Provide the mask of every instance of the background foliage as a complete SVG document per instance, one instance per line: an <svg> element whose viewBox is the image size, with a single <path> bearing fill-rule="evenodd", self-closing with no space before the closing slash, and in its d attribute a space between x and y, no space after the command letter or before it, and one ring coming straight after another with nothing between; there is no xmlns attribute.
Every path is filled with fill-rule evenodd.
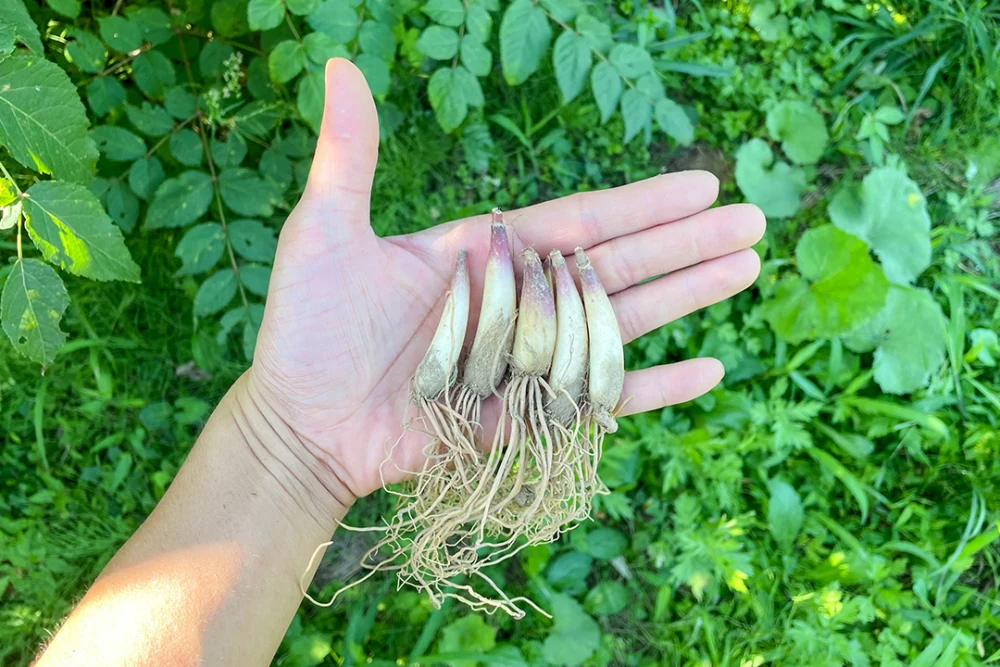
<svg viewBox="0 0 1000 667"><path fill-rule="evenodd" d="M1000 269L996 223L1000 9L995 1L918 0L891 6L835 0L772 0L702 4L539 0L242 0L96 3L0 0L0 248L4 257L0 367L0 660L24 665L98 571L162 495L216 400L249 362L280 224L302 189L323 102L322 63L338 54L356 61L376 96L383 135L373 222L382 235L404 232L499 205L509 207L683 168L707 168L722 178L723 200L756 202L769 216L761 279L748 293L653 332L627 349L632 368L712 354L727 365L724 385L694 403L626 420L607 449L601 475L614 493L601 499L594 522L490 575L552 610L554 621L479 616L374 582L329 611L302 607L275 661L279 665L445 663L459 665L979 665L999 661L997 593ZM344 534L317 579L330 588L350 579L367 544ZM354 522L369 522L392 507L378 496L356 506Z"/></svg>

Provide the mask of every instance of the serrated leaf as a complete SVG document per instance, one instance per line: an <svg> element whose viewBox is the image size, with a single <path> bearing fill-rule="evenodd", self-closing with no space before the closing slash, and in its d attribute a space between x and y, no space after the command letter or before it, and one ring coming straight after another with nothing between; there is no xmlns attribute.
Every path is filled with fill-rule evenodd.
<svg viewBox="0 0 1000 667"><path fill-rule="evenodd" d="M737 184L749 202L757 204L768 217L783 218L790 217L798 210L802 194L806 187L806 175L799 167L792 167L783 161L775 162L771 148L762 139L752 139L737 150L735 174Z"/></svg>
<svg viewBox="0 0 1000 667"><path fill-rule="evenodd" d="M227 136L225 142L213 137L210 142L210 152L217 168L225 168L238 166L245 159L247 152L247 146L245 141L237 132L230 132Z"/></svg>
<svg viewBox="0 0 1000 667"><path fill-rule="evenodd" d="M247 7L247 13L248 23L251 30L260 31L270 30L282 24L284 17L284 8L281 0L250 0Z"/></svg>
<svg viewBox="0 0 1000 667"><path fill-rule="evenodd" d="M648 73L638 78L635 83L636 89L647 97L654 106L656 102L665 98L666 95L662 80L658 74L654 73Z"/></svg>
<svg viewBox="0 0 1000 667"><path fill-rule="evenodd" d="M516 0L506 9L500 25L500 59L505 80L511 85L517 85L524 82L537 70L549 46L552 33L545 10L534 5L531 0Z"/></svg>
<svg viewBox="0 0 1000 667"><path fill-rule="evenodd" d="M119 162L132 161L141 157L146 153L146 145L144 140L134 133L124 128L113 126L99 126L90 131L91 137L104 157L109 160Z"/></svg>
<svg viewBox="0 0 1000 667"><path fill-rule="evenodd" d="M177 177L167 179L158 187L148 208L144 228L149 229L186 226L199 219L208 209L213 197L213 187L209 175L200 171L187 171Z"/></svg>
<svg viewBox="0 0 1000 667"><path fill-rule="evenodd" d="M285 40L275 46L268 57L268 69L271 80L277 83L284 84L296 77L303 69L306 58L306 51L304 46L295 40Z"/></svg>
<svg viewBox="0 0 1000 667"><path fill-rule="evenodd" d="M483 6L473 4L468 7L468 12L465 24L466 28L465 34L480 43L484 43L489 39L492 28L492 18L487 10Z"/></svg>
<svg viewBox="0 0 1000 667"><path fill-rule="evenodd" d="M623 77L633 79L652 71L652 59L649 53L643 48L637 45L620 43L613 47L608 57L611 63Z"/></svg>
<svg viewBox="0 0 1000 667"><path fill-rule="evenodd" d="M154 156L149 158L140 158L134 162L129 171L129 185L137 196L144 200L148 200L163 181L165 177L164 169L159 159Z"/></svg>
<svg viewBox="0 0 1000 667"><path fill-rule="evenodd" d="M255 170L237 167L223 170L218 177L218 185L223 202L234 211L242 215L256 215L266 217L273 214L273 205L280 200L272 185L263 179Z"/></svg>
<svg viewBox="0 0 1000 667"><path fill-rule="evenodd" d="M134 127L147 136L158 137L168 134L173 128L174 120L164 107L152 105L148 102L143 102L139 108L131 105L126 106L126 114L130 122Z"/></svg>
<svg viewBox="0 0 1000 667"><path fill-rule="evenodd" d="M89 73L99 73L103 68L107 58L107 52L102 42L93 34L88 31L73 28L67 31L67 35L71 38L66 47L66 53L73 63L82 70Z"/></svg>
<svg viewBox="0 0 1000 667"><path fill-rule="evenodd" d="M171 154L177 161L186 166L197 166L201 163L204 156L204 150L202 142L199 136L194 131L184 128L171 135L169 142L169 149Z"/></svg>
<svg viewBox="0 0 1000 667"><path fill-rule="evenodd" d="M15 42L23 45L34 55L43 56L43 48L37 26L29 14L23 3L16 0L12 2L5 2L3 6L3 13L4 23L12 28Z"/></svg>
<svg viewBox="0 0 1000 667"><path fill-rule="evenodd" d="M551 596L552 614L555 624L542 646L542 656L547 663L573 667L581 664L593 655L600 645L600 628L594 620L586 614L576 601L564 594L556 593Z"/></svg>
<svg viewBox="0 0 1000 667"><path fill-rule="evenodd" d="M395 56L395 41L391 28L383 23L368 20L363 23L358 36L358 42L363 52L368 53L385 61L392 61Z"/></svg>
<svg viewBox="0 0 1000 667"><path fill-rule="evenodd" d="M767 113L766 123L771 138L782 143L782 151L796 164L815 164L823 154L829 138L823 117L815 108L803 102L793 101L781 101Z"/></svg>
<svg viewBox="0 0 1000 667"><path fill-rule="evenodd" d="M791 485L781 480L771 480L769 484L770 496L767 516L768 528L778 544L784 552L790 553L796 537L803 523L803 510L800 496Z"/></svg>
<svg viewBox="0 0 1000 667"><path fill-rule="evenodd" d="M852 185L840 191L828 207L829 217L837 227L866 241L877 255L889 280L899 284L911 284L931 263L930 219L925 200L917 184L899 167L889 166L874 169L865 177L860 186Z"/></svg>
<svg viewBox="0 0 1000 667"><path fill-rule="evenodd" d="M275 230L254 219L240 219L230 223L228 227L230 242L234 251L242 257L250 261L263 262L269 263L273 260L277 245L276 234Z"/></svg>
<svg viewBox="0 0 1000 667"><path fill-rule="evenodd" d="M381 96L386 94L389 90L390 81L389 66L386 61L370 53L361 53L354 59L354 63L363 74L373 96Z"/></svg>
<svg viewBox="0 0 1000 667"><path fill-rule="evenodd" d="M446 67L438 69L432 76L427 87L429 100L439 123L446 132L451 132L459 126L467 115L467 106L464 89L460 80L455 77L454 71Z"/></svg>
<svg viewBox="0 0 1000 667"><path fill-rule="evenodd" d="M815 338L830 338L848 333L860 324L876 315L883 307L889 285L881 271L869 257L867 248L863 242L831 225L824 225L804 232L796 248L796 259L802 278L786 278L779 281L775 296L763 305L764 316L777 334L792 344Z"/></svg>
<svg viewBox="0 0 1000 667"><path fill-rule="evenodd" d="M197 98L190 92L179 86L175 86L165 91L164 96L164 107L171 116L179 120L184 120L194 115L197 108Z"/></svg>
<svg viewBox="0 0 1000 667"><path fill-rule="evenodd" d="M626 144L650 123L652 112L652 105L647 97L637 90L630 88L621 97L621 110L625 126L624 141Z"/></svg>
<svg viewBox="0 0 1000 667"><path fill-rule="evenodd" d="M229 304L235 296L237 291L237 283L235 275L231 268L220 269L201 284L195 295L193 305L193 311L196 316L203 317L219 312Z"/></svg>
<svg viewBox="0 0 1000 667"><path fill-rule="evenodd" d="M594 96L601 114L601 123L606 123L617 107L622 94L623 82L617 71L608 62L602 61L596 64L591 73L591 85Z"/></svg>
<svg viewBox="0 0 1000 667"><path fill-rule="evenodd" d="M358 25L358 17L356 11L341 0L326 0L309 15L307 21L314 30L325 33L335 40L340 43L346 43L355 37Z"/></svg>
<svg viewBox="0 0 1000 667"><path fill-rule="evenodd" d="M137 26L123 16L108 16L97 19L101 37L110 48L121 53L127 53L142 47L142 36Z"/></svg>
<svg viewBox="0 0 1000 667"><path fill-rule="evenodd" d="M462 25L465 20L465 9L462 0L431 0L422 6L421 10L434 21L442 25L456 27Z"/></svg>
<svg viewBox="0 0 1000 667"><path fill-rule="evenodd" d="M315 133L319 133L324 106L325 78L322 72L310 72L298 82L297 107L301 118L308 123Z"/></svg>
<svg viewBox="0 0 1000 667"><path fill-rule="evenodd" d="M164 91L176 84L176 72L173 65L165 55L155 50L150 50L139 55L132 62L134 80L141 91L149 98L158 99L162 98Z"/></svg>
<svg viewBox="0 0 1000 667"><path fill-rule="evenodd" d="M614 45L614 39L610 27L607 23L596 18L588 14L580 14L577 18L576 29L592 49L602 53L607 53Z"/></svg>
<svg viewBox="0 0 1000 667"><path fill-rule="evenodd" d="M662 99L655 104L655 117L658 125L666 134L682 145L687 146L693 142L694 136L694 129L689 118L682 108L670 99Z"/></svg>
<svg viewBox="0 0 1000 667"><path fill-rule="evenodd" d="M463 94L466 104L475 107L482 107L485 103L483 92L478 79L473 75L463 66L456 66L453 71L453 75L458 84L462 89Z"/></svg>
<svg viewBox="0 0 1000 667"><path fill-rule="evenodd" d="M447 60L452 58L458 53L459 35L453 28L437 25L431 25L420 34L416 44L416 49L428 57L438 60Z"/></svg>
<svg viewBox="0 0 1000 667"><path fill-rule="evenodd" d="M884 309L844 339L845 345L856 351L866 351L876 346L873 366L876 381L884 392L895 394L909 393L926 386L930 378L944 363L946 348L946 322L940 307L927 290L894 286L889 290Z"/></svg>
<svg viewBox="0 0 1000 667"><path fill-rule="evenodd" d="M570 102L582 91L587 79L592 63L590 47L586 40L575 33L568 30L562 33L556 40L553 51L553 63L557 80L563 97L563 104Z"/></svg>
<svg viewBox="0 0 1000 667"><path fill-rule="evenodd" d="M59 327L62 316L68 306L69 300L64 284L54 269L37 259L25 259L16 262L7 276L0 299L0 322L12 345L19 353L40 364L47 365L54 359L66 336Z"/></svg>
<svg viewBox="0 0 1000 667"><path fill-rule="evenodd" d="M98 117L103 116L112 110L121 106L125 103L127 94L123 85L115 77L97 77L88 84L86 90L87 100L93 113Z"/></svg>
<svg viewBox="0 0 1000 667"><path fill-rule="evenodd" d="M84 184L92 178L98 155L96 148L86 132L87 124L86 113L75 87L60 67L40 57L14 54L0 59L0 142L20 164L36 171L52 174L55 178Z"/></svg>
<svg viewBox="0 0 1000 667"><path fill-rule="evenodd" d="M483 77L488 75L492 68L492 54L486 46L467 35L461 40L460 51L462 64L473 74L478 77Z"/></svg>
<svg viewBox="0 0 1000 667"><path fill-rule="evenodd" d="M223 255L225 248L225 235L220 224L215 222L209 222L196 225L190 228L177 244L174 253L182 262L182 267L175 273L179 276L197 274L208 270L215 266Z"/></svg>
<svg viewBox="0 0 1000 667"><path fill-rule="evenodd" d="M308 15L309 14L316 10L320 3L320 0L286 0L286 5L288 9L292 14L300 16Z"/></svg>
<svg viewBox="0 0 1000 667"><path fill-rule="evenodd" d="M324 65L330 59L336 57L342 57L350 60L351 54L344 45L338 43L331 37L323 33L314 32L307 35L303 38L303 42L308 58L313 62L320 65Z"/></svg>
<svg viewBox="0 0 1000 667"><path fill-rule="evenodd" d="M125 234L133 230L138 220L139 208L139 200L127 185L116 180L109 188L105 196L107 213L114 222Z"/></svg>
<svg viewBox="0 0 1000 667"><path fill-rule="evenodd" d="M138 266L133 262L125 244L120 230L105 213L97 197L85 187L78 184L56 181L43 181L35 184L27 191L24 206L27 230L33 242L46 260L74 274L97 280L124 280L138 282L140 278Z"/></svg>
<svg viewBox="0 0 1000 667"><path fill-rule="evenodd" d="M271 272L271 267L252 264L248 264L240 267L239 275L240 281L249 292L258 296L265 297L267 294Z"/></svg>
<svg viewBox="0 0 1000 667"><path fill-rule="evenodd" d="M137 26L144 41L154 45L164 44L174 38L173 28L168 15L160 9L155 7L129 7L126 11L127 16Z"/></svg>

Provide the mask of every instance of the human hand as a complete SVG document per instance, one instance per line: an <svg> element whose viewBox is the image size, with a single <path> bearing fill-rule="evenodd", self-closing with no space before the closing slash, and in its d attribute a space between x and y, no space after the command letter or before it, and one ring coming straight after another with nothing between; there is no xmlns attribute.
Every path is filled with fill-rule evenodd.
<svg viewBox="0 0 1000 667"><path fill-rule="evenodd" d="M326 108L306 191L282 228L263 321L247 386L255 402L265 405L300 448L340 502L347 503L380 487L383 480L392 483L421 468L426 437L408 432L393 449L393 465L381 465L403 431L412 377L436 329L458 249L468 249L472 296L468 337L474 333L489 241L489 215L476 216L409 235L379 239L370 226L370 196L378 149L378 124L374 103L362 74L348 61L336 58L326 66ZM570 254L577 245L585 248L610 296L626 342L689 313L732 296L752 284L759 271L759 258L750 247L763 236L766 221L758 208L743 203L708 210L718 195L718 179L706 172L683 172L661 176L611 190L580 194L505 213L513 254L530 245L544 255L553 247ZM632 414L690 400L712 389L724 375L720 361L702 358L627 373L623 396L632 396L622 414ZM484 421L495 414L484 405ZM653 282L637 283L667 273Z"/></svg>

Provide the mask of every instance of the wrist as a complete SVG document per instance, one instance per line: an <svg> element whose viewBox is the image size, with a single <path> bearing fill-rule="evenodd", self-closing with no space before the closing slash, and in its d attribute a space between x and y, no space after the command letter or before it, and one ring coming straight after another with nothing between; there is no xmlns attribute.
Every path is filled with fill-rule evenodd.
<svg viewBox="0 0 1000 667"><path fill-rule="evenodd" d="M348 486L343 482L333 468L313 454L312 450L271 406L254 384L250 370L237 380L223 402L252 460L270 480L274 481L279 492L294 510L302 511L331 534L357 498Z"/></svg>

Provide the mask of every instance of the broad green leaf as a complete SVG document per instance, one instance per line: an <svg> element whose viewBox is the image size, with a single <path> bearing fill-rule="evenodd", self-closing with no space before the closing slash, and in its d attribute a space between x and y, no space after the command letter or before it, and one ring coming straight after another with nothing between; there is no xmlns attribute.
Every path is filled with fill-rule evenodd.
<svg viewBox="0 0 1000 667"><path fill-rule="evenodd" d="M0 176L0 206L8 206L17 200L19 196L18 192L10 181Z"/></svg>
<svg viewBox="0 0 1000 667"><path fill-rule="evenodd" d="M583 0L540 0L540 4L556 19L564 23L572 23L573 20L584 8Z"/></svg>
<svg viewBox="0 0 1000 667"><path fill-rule="evenodd" d="M123 85L116 78L106 76L96 78L89 83L86 88L87 101L95 116L99 117L103 116L112 110L123 105L126 100L126 91Z"/></svg>
<svg viewBox="0 0 1000 667"><path fill-rule="evenodd" d="M202 162L204 155L204 148L200 137L192 130L186 128L178 131L171 136L169 142L169 149L171 154L177 161L186 166L197 166Z"/></svg>
<svg viewBox="0 0 1000 667"><path fill-rule="evenodd" d="M324 0L308 17L308 23L314 30L325 33L340 43L346 43L355 37L358 26L358 17L356 11L341 0Z"/></svg>
<svg viewBox="0 0 1000 667"><path fill-rule="evenodd" d="M304 45L294 40L285 40L275 46L268 57L268 69L271 80L277 83L284 84L296 77L303 69L306 57L306 51Z"/></svg>
<svg viewBox="0 0 1000 667"><path fill-rule="evenodd" d="M329 632L313 632L311 633L298 635L288 640L287 664L293 667L316 667L324 663L326 657L333 651L332 639ZM240 314L244 309L240 307Z"/></svg>
<svg viewBox="0 0 1000 667"><path fill-rule="evenodd" d="M889 125L895 125L901 123L905 120L906 116L898 107L892 106L882 106L877 109L874 114L875 119L880 122Z"/></svg>
<svg viewBox="0 0 1000 667"><path fill-rule="evenodd" d="M194 315L201 317L214 314L225 308L235 296L237 291L237 283L235 275L231 268L224 268L213 274L201 284L194 297L193 308Z"/></svg>
<svg viewBox="0 0 1000 667"><path fill-rule="evenodd" d="M822 155L829 138L823 117L814 107L803 102L793 101L781 101L767 113L766 123L771 138L782 143L782 150L795 164L815 164Z"/></svg>
<svg viewBox="0 0 1000 667"><path fill-rule="evenodd" d="M297 106L300 116L307 122L314 132L318 134L320 127L324 105L325 79L322 72L311 72L298 81Z"/></svg>
<svg viewBox="0 0 1000 667"><path fill-rule="evenodd" d="M183 227L199 219L208 209L213 197L213 187L209 175L200 171L186 171L177 177L167 179L158 187L148 208L144 228L151 229L170 227Z"/></svg>
<svg viewBox="0 0 1000 667"><path fill-rule="evenodd" d="M140 107L130 105L126 106L126 114L131 124L142 133L148 136L159 137L166 135L173 129L174 121L172 117L163 106L152 105L148 102L142 102Z"/></svg>
<svg viewBox="0 0 1000 667"><path fill-rule="evenodd" d="M121 231L105 213L97 197L85 187L72 183L56 181L44 181L34 184L27 192L24 207L27 229L33 242L46 260L74 274L97 280L124 280L138 282L140 278L139 267L133 262L124 242Z"/></svg>
<svg viewBox="0 0 1000 667"><path fill-rule="evenodd" d="M607 616L621 612L628 604L629 596L628 591L624 585L616 581L604 581L599 583L587 593L584 603L584 607L587 612L600 616Z"/></svg>
<svg viewBox="0 0 1000 667"><path fill-rule="evenodd" d="M666 95L662 80L658 74L654 73L647 73L635 81L635 88L650 100L654 104L660 100L665 99Z"/></svg>
<svg viewBox="0 0 1000 667"><path fill-rule="evenodd" d="M81 6L79 0L46 0L47 4L57 13L63 16L73 19L77 18L79 15Z"/></svg>
<svg viewBox="0 0 1000 667"><path fill-rule="evenodd" d="M456 27L462 25L465 20L465 9L462 0L431 0L422 6L422 11L433 20L442 25Z"/></svg>
<svg viewBox="0 0 1000 667"><path fill-rule="evenodd" d="M303 16L311 14L320 5L320 0L286 0L285 4L288 10L294 15Z"/></svg>
<svg viewBox="0 0 1000 667"><path fill-rule="evenodd" d="M853 350L863 352L875 348L874 363L875 379L884 392L895 394L910 393L925 386L944 361L946 350L946 324L941 308L927 290L894 286L889 290L884 309L845 338L843 343Z"/></svg>
<svg viewBox="0 0 1000 667"><path fill-rule="evenodd" d="M75 87L60 67L40 57L14 54L0 60L0 142L18 162L29 169L50 174L59 179L81 183L89 182L93 175L98 155L96 148L87 133L86 113Z"/></svg>
<svg viewBox="0 0 1000 667"><path fill-rule="evenodd" d="M251 58L246 72L246 87L251 96L258 102L270 102L276 98L276 92L271 82L268 71L266 58L262 56L256 56ZM320 33L308 33L312 35L322 34Z"/></svg>
<svg viewBox="0 0 1000 667"><path fill-rule="evenodd" d="M259 165L259 170L264 177L276 185L279 191L283 192L289 188L293 180L293 169L291 161L287 158L274 150L266 150L261 154Z"/></svg>
<svg viewBox="0 0 1000 667"><path fill-rule="evenodd" d="M176 72L173 65L165 55L156 50L151 50L141 54L132 61L134 79L140 90L149 98L158 99L162 98L165 90L175 85L176 81Z"/></svg>
<svg viewBox="0 0 1000 667"><path fill-rule="evenodd" d="M271 267L253 264L249 264L240 267L239 275L240 281L249 292L257 296L266 297L271 273Z"/></svg>
<svg viewBox="0 0 1000 667"><path fill-rule="evenodd" d="M478 77L483 77L488 75L492 68L492 54L484 44L471 37L467 34L462 40L460 46L460 51L462 64L473 74Z"/></svg>
<svg viewBox="0 0 1000 667"><path fill-rule="evenodd" d="M141 157L146 153L146 145L143 139L134 133L124 128L113 126L98 126L91 130L90 134L102 155L109 160L119 162L132 161Z"/></svg>
<svg viewBox="0 0 1000 667"><path fill-rule="evenodd" d="M165 91L164 98L164 107L171 116L179 120L184 120L190 118L196 113L197 105L197 99L194 95L184 88L180 86L175 86Z"/></svg>
<svg viewBox="0 0 1000 667"><path fill-rule="evenodd" d="M233 38L246 34L250 28L247 19L247 12L248 0L215 0L211 5L210 15L212 26L217 33L224 37Z"/></svg>
<svg viewBox="0 0 1000 667"><path fill-rule="evenodd" d="M210 142L210 153L217 168L225 168L238 166L245 159L247 152L247 146L245 141L237 132L230 132L226 137L225 142L213 137Z"/></svg>
<svg viewBox="0 0 1000 667"><path fill-rule="evenodd" d="M320 65L324 65L330 59L336 57L341 57L349 59L351 54L344 45L340 44L328 35L321 33L315 32L307 35L303 38L303 42L307 56L313 62Z"/></svg>
<svg viewBox="0 0 1000 667"><path fill-rule="evenodd" d="M492 28L492 18L488 11L482 6L473 4L469 6L468 13L465 24L466 28L465 35L480 43L485 44L490 36Z"/></svg>
<svg viewBox="0 0 1000 667"><path fill-rule="evenodd" d="M266 226L258 220L250 219L233 220L228 226L229 238L234 251L242 257L251 261L270 263L274 257L277 245L276 233L274 229Z"/></svg>
<svg viewBox="0 0 1000 667"><path fill-rule="evenodd" d="M644 48L631 44L618 44L610 51L609 58L611 63L623 77L633 79L652 71L652 59L650 55Z"/></svg>
<svg viewBox="0 0 1000 667"><path fill-rule="evenodd" d="M3 56L12 53L15 49L16 36L15 27L8 23L0 22L0 56Z"/></svg>
<svg viewBox="0 0 1000 667"><path fill-rule="evenodd" d="M574 667L581 664L593 655L600 645L600 627L581 607L575 600L563 594L556 593L551 596L552 612L554 625L542 646L542 656L547 663Z"/></svg>
<svg viewBox="0 0 1000 667"><path fill-rule="evenodd" d="M661 99L656 103L654 111L657 123L664 132L678 143L688 147L694 140L694 129L688 116L681 107L670 99Z"/></svg>
<svg viewBox="0 0 1000 667"><path fill-rule="evenodd" d="M833 337L845 334L877 314L883 307L888 289L888 282L878 267L870 258L865 244L829 224L804 232L796 248L796 258L802 278L785 278L779 281L775 296L763 306L764 315L775 332L784 339L796 344L808 339Z"/></svg>
<svg viewBox="0 0 1000 667"><path fill-rule="evenodd" d="M248 23L251 30L260 31L270 30L281 25L284 19L284 8L281 0L250 0L248 4L247 11Z"/></svg>
<svg viewBox="0 0 1000 667"><path fill-rule="evenodd" d="M219 189L223 202L234 211L242 215L256 215L266 217L272 215L274 204L279 202L280 198L271 184L263 179L257 171L246 168L237 167L223 170L218 177Z"/></svg>
<svg viewBox="0 0 1000 667"><path fill-rule="evenodd" d="M437 649L439 653L486 653L495 647L496 629L487 624L479 614L468 614L446 626L442 629ZM476 667L477 660L453 660L448 662L455 667Z"/></svg>
<svg viewBox="0 0 1000 667"><path fill-rule="evenodd" d="M262 138L268 135L283 119L277 105L259 100L255 100L242 107L232 118L235 127L241 135Z"/></svg>
<svg viewBox="0 0 1000 667"><path fill-rule="evenodd" d="M582 91L591 68L591 49L585 39L568 30L562 33L556 40L553 51L553 62L556 76L563 98L563 104L570 102Z"/></svg>
<svg viewBox="0 0 1000 667"><path fill-rule="evenodd" d="M840 191L828 207L828 215L837 227L866 241L877 255L889 280L899 284L911 284L931 263L930 219L925 200L916 183L911 180L901 168L893 166L875 168L864 179L860 186L854 184Z"/></svg>
<svg viewBox="0 0 1000 667"><path fill-rule="evenodd" d="M589 554L578 552L571 552L561 556L551 563L546 573L547 580L557 589L573 594L579 593L586 589L586 579L590 572L593 564L593 559Z"/></svg>
<svg viewBox="0 0 1000 667"><path fill-rule="evenodd" d="M386 61L370 53L361 53L354 59L354 63L363 74L373 96L381 96L389 92L390 79L389 66Z"/></svg>
<svg viewBox="0 0 1000 667"><path fill-rule="evenodd" d="M15 42L23 45L34 55L43 56L43 48L37 26L29 14L23 2L19 0L8 0L2 4L3 20L0 24L8 26L12 29Z"/></svg>
<svg viewBox="0 0 1000 667"><path fill-rule="evenodd" d="M101 36L105 43L112 49L121 53L127 53L140 48L142 44L142 36L137 26L125 17L116 15L104 17L97 19Z"/></svg>
<svg viewBox="0 0 1000 667"><path fill-rule="evenodd" d="M453 28L436 25L431 25L423 31L417 41L416 48L425 55L436 60L447 60L452 58L458 53L459 35Z"/></svg>
<svg viewBox="0 0 1000 667"><path fill-rule="evenodd" d="M108 214L114 223L125 233L132 231L138 221L139 209L139 200L129 187L120 181L116 181L109 187L105 197L106 207Z"/></svg>
<svg viewBox="0 0 1000 667"><path fill-rule="evenodd" d="M82 70L89 73L98 73L103 69L107 58L107 52L102 42L90 31L72 28L67 31L67 36L71 38L66 47L66 53L73 63Z"/></svg>
<svg viewBox="0 0 1000 667"><path fill-rule="evenodd" d="M59 327L62 316L68 306L69 300L64 284L54 269L37 259L25 259L16 262L7 276L0 299L0 323L13 346L19 353L44 366L52 361L66 337Z"/></svg>
<svg viewBox="0 0 1000 667"><path fill-rule="evenodd" d="M748 201L759 206L767 217L783 218L790 217L798 210L802 194L806 187L806 175L799 167L793 167L782 161L775 162L771 148L762 139L753 139L741 146L736 155L735 175L737 184Z"/></svg>
<svg viewBox="0 0 1000 667"><path fill-rule="evenodd" d="M392 61L395 56L395 40L390 27L382 23L369 20L364 22L358 36L358 42L363 52L368 53L385 61Z"/></svg>
<svg viewBox="0 0 1000 667"><path fill-rule="evenodd" d="M524 82L538 69L551 41L552 33L545 10L533 4L532 0L516 0L506 9L500 25L500 59L505 80L511 85L517 85Z"/></svg>
<svg viewBox="0 0 1000 667"><path fill-rule="evenodd" d="M604 61L600 61L594 67L591 73L591 85L594 96L601 114L601 123L606 123L617 107L622 94L623 84L621 77L611 65Z"/></svg>
<svg viewBox="0 0 1000 667"><path fill-rule="evenodd" d="M461 82L450 68L442 67L432 75L427 88L429 100L439 123L446 132L451 132L459 126L465 118L467 113L467 105L464 91Z"/></svg>
<svg viewBox="0 0 1000 667"><path fill-rule="evenodd" d="M624 553L628 545L628 540L624 534L613 528L604 527L593 530L586 535L586 547L589 554L598 560L610 560Z"/></svg>
<svg viewBox="0 0 1000 667"><path fill-rule="evenodd" d="M464 98L467 104L474 107L481 107L485 104L485 100L479 80L462 66L456 66L453 71L453 75L456 80L458 85L462 88Z"/></svg>
<svg viewBox="0 0 1000 667"><path fill-rule="evenodd" d="M790 553L796 537L803 523L803 510L800 496L792 486L786 482L775 479L769 482L770 497L767 516L768 528L778 544L784 552Z"/></svg>
<svg viewBox="0 0 1000 667"><path fill-rule="evenodd" d="M233 46L226 42L214 40L205 44L199 53L198 59L199 69L203 77L209 78L219 76L221 76L225 68L225 62L231 58L234 54L235 50Z"/></svg>
<svg viewBox="0 0 1000 667"><path fill-rule="evenodd" d="M125 11L128 18L137 26L144 41L154 45L159 45L171 41L174 37L174 33L169 16L161 9L154 7L130 7Z"/></svg>
<svg viewBox="0 0 1000 667"><path fill-rule="evenodd" d="M609 24L594 17L588 14L580 14L577 18L576 26L577 30L592 49L602 53L608 53L615 43Z"/></svg>
<svg viewBox="0 0 1000 667"><path fill-rule="evenodd" d="M223 255L225 248L225 237L221 224L214 222L209 222L196 225L190 228L177 244L174 254L182 260L182 267L175 273L179 276L197 274L208 270L215 266Z"/></svg>
<svg viewBox="0 0 1000 667"><path fill-rule="evenodd" d="M149 158L140 158L134 162L129 171L129 185L138 197L144 200L148 200L163 181L165 177L164 169L159 159L154 156Z"/></svg>
<svg viewBox="0 0 1000 667"><path fill-rule="evenodd" d="M750 13L749 23L758 33L761 39L768 42L776 41L788 31L789 22L787 17L777 14L778 8L773 0L765 0L756 4Z"/></svg>
<svg viewBox="0 0 1000 667"><path fill-rule="evenodd" d="M621 110L625 125L624 142L627 143L651 123L652 105L647 97L637 90L630 88L621 97Z"/></svg>

